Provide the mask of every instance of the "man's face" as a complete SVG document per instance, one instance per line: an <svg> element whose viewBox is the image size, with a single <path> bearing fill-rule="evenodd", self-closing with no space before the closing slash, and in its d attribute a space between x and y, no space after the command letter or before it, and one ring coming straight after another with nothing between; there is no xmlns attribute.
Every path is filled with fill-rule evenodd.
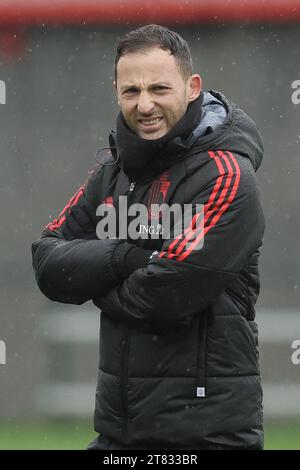
<svg viewBox="0 0 300 470"><path fill-rule="evenodd" d="M181 73L174 58L169 52L156 47L147 52L128 53L121 57L117 66L117 83L113 83L117 90L118 102L124 117L129 127L141 137L148 140L158 139L166 134L180 119L185 113L189 102L197 98L201 90L201 78L197 75L193 75L187 81Z"/></svg>

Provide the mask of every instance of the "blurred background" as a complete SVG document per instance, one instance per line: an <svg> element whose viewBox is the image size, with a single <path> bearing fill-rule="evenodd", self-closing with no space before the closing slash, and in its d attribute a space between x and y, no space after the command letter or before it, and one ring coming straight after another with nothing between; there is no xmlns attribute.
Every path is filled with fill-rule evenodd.
<svg viewBox="0 0 300 470"><path fill-rule="evenodd" d="M299 204L300 154L300 82L300 1L275 1L163 0L156 3L146 0L59 0L0 0L0 237L0 449L84 449L94 436L92 420L98 363L98 343L99 313L91 302L79 307L50 302L38 291L31 265L31 242L38 238L44 226L60 212L71 196L86 179L88 170L95 165L94 151L108 144L108 133L114 126L118 109L112 86L115 48L120 37L131 29L144 24L157 23L173 28L189 42L194 62L194 70L202 76L205 90L217 89L237 103L256 121L265 141L265 158L258 177L266 219L266 233L261 259L261 292L257 306L257 320L260 330L261 365L264 391L266 449L300 449L300 354L292 348L300 344L300 307L300 255L298 247L300 236Z"/></svg>

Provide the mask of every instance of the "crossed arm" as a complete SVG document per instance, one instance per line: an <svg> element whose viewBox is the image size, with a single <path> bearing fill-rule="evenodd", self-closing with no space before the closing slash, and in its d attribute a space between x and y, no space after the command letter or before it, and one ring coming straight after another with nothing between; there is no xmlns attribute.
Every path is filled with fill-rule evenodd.
<svg viewBox="0 0 300 470"><path fill-rule="evenodd" d="M32 257L36 280L41 291L51 300L64 303L81 304L93 298L105 295L112 288L118 285L136 269L146 265L153 250L145 250L119 239L97 239L95 230L96 224L96 207L94 203L95 189L101 177L98 170L88 181L84 186L80 188L57 218L45 228L40 238L32 244Z"/></svg>
<svg viewBox="0 0 300 470"><path fill-rule="evenodd" d="M115 320L147 329L184 326L190 324L192 317L202 311L215 300L234 279L260 245L264 229L264 221L253 171L247 164L238 165L236 159L232 156L231 172L224 165L222 173L212 172L210 179L197 193L189 195L187 202L204 205L204 230L195 230L195 245L187 245L184 234L178 237L172 236L164 241L161 251L149 260L151 251L141 249L121 240L101 240L91 239L95 225L93 220L95 209L88 198L89 188L84 192L75 205L65 212L63 222L53 230L48 227L37 242L32 244L33 264L40 289L50 299L62 302L79 304L92 299L104 314ZM196 249L200 241L204 242L201 249Z"/></svg>

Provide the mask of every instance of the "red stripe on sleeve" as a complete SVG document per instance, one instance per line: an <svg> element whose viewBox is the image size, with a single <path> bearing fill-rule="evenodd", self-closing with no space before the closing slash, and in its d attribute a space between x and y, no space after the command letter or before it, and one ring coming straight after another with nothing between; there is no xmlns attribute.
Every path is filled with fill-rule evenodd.
<svg viewBox="0 0 300 470"><path fill-rule="evenodd" d="M168 252L161 252L159 257L163 257L166 253L167 258L171 259L175 256L179 255L184 248L184 247L189 240L185 238L180 244L175 253L172 252L172 251L180 240L186 235L190 233L196 225L196 223L200 215L201 214L195 214L190 225L183 233L178 235L168 247ZM205 210L208 210L211 205L212 205L221 186L225 172L221 162L220 158L213 153L215 152L209 151L208 153L210 157L214 159L216 163L220 176L218 177L208 202L205 207Z"/></svg>
<svg viewBox="0 0 300 470"><path fill-rule="evenodd" d="M72 197L56 219L55 219L46 226L46 229L53 230L54 230L60 227L64 222L66 218L66 211L77 204L78 201L83 194L83 187L82 185Z"/></svg>
<svg viewBox="0 0 300 470"><path fill-rule="evenodd" d="M231 181L233 175L235 176L234 184L233 185L229 196L223 203L221 207L219 206L217 212L207 227L204 227L204 231L198 235L197 239L193 242L189 248L189 250L185 251L182 255L177 258L178 261L182 261L187 258L193 249L199 242L199 238L205 236L207 232L213 228L216 224L222 215L228 208L232 202L236 194L239 185L240 179L240 169L235 158L231 152L226 152L230 158L228 159L223 151L218 151L219 156L223 158L225 162L228 169L230 181ZM232 161L235 168L235 172L233 173L233 169L229 161L229 159Z"/></svg>

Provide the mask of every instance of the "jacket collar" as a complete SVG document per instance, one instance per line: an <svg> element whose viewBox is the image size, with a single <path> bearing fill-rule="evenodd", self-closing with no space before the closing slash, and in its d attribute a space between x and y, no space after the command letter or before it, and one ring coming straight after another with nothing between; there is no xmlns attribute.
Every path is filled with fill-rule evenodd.
<svg viewBox="0 0 300 470"><path fill-rule="evenodd" d="M121 111L118 115L116 125L116 132L112 130L109 139L110 146L115 148L122 169L130 179L136 179L142 174L143 176L150 175L159 174L167 168L175 161L181 158L187 149L186 143L189 139L193 131L201 121L203 95L202 91L199 98L189 104L186 113L168 133L160 138L155 140L147 140L140 137L128 127Z"/></svg>

